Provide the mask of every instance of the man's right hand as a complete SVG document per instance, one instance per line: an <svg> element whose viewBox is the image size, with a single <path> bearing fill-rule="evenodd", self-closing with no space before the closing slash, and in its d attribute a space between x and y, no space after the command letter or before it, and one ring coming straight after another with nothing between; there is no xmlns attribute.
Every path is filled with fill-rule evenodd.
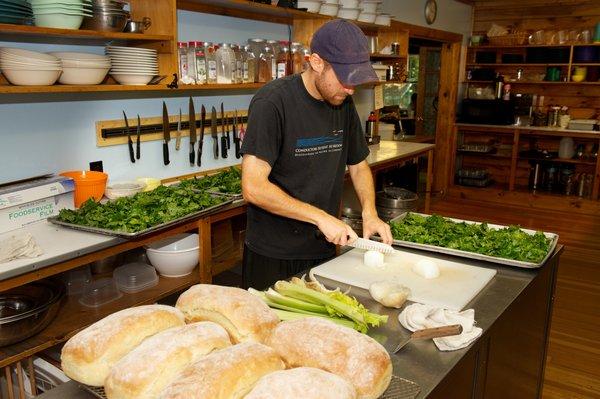
<svg viewBox="0 0 600 399"><path fill-rule="evenodd" d="M358 236L349 225L334 217L328 214L326 214L318 221L317 226L324 235L327 241L337 245L345 246L349 242L356 240Z"/></svg>

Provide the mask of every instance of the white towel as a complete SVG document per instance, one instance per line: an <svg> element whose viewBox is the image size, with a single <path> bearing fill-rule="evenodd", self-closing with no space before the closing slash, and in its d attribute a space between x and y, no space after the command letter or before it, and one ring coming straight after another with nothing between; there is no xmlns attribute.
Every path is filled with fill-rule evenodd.
<svg viewBox="0 0 600 399"><path fill-rule="evenodd" d="M43 250L39 247L30 233L20 233L15 235L12 235L0 241L0 263L4 263L19 258L34 258L44 254Z"/></svg>
<svg viewBox="0 0 600 399"><path fill-rule="evenodd" d="M482 333L482 329L474 326L475 322L474 317L474 309L470 309L460 312L417 303L408 306L400 313L398 317L401 324L410 331L414 331L427 328L439 327L449 325L460 324L463 328L463 332L459 335L436 338L432 340L441 351L450 351L460 349L466 347L478 338Z"/></svg>

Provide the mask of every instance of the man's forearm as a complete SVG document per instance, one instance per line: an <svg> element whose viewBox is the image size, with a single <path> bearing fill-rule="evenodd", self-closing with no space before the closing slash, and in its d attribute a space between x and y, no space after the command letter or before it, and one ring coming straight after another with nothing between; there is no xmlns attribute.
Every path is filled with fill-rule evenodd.
<svg viewBox="0 0 600 399"><path fill-rule="evenodd" d="M360 163L349 167L350 176L355 190L362 207L363 217L368 216L376 216L377 214L375 204L375 198L374 183L371 171L365 160Z"/></svg>

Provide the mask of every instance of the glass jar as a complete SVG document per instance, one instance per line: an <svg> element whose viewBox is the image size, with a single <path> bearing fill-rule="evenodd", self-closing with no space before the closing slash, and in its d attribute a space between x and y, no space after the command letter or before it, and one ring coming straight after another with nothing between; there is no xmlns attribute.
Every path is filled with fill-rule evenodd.
<svg viewBox="0 0 600 399"><path fill-rule="evenodd" d="M231 47L228 43L221 43L216 53L217 75L217 84L229 84L234 83L233 77L235 72L235 56Z"/></svg>
<svg viewBox="0 0 600 399"><path fill-rule="evenodd" d="M259 56L258 65L258 79L257 81L262 83L271 81L273 79L272 72L272 66L274 59L271 49L267 44L262 50Z"/></svg>
<svg viewBox="0 0 600 399"><path fill-rule="evenodd" d="M267 42L263 39L258 38L248 39L249 51L254 55L255 63L255 73L253 81L255 82L259 82L259 65L260 54L262 53L266 43Z"/></svg>
<svg viewBox="0 0 600 399"><path fill-rule="evenodd" d="M210 42L205 42L205 55L207 75L207 83L212 84L217 83L217 74L216 47Z"/></svg>
<svg viewBox="0 0 600 399"><path fill-rule="evenodd" d="M302 49L303 59L303 65L302 69L303 71L308 69L309 67L310 69L310 58L311 52L309 47L305 46L304 45Z"/></svg>
<svg viewBox="0 0 600 399"><path fill-rule="evenodd" d="M276 79L277 77L277 58L280 50L278 41L274 40L267 40L267 45L270 49L272 56L271 67L272 79Z"/></svg>
<svg viewBox="0 0 600 399"><path fill-rule="evenodd" d="M188 48L187 43L183 42L178 42L178 50L179 72L179 83L187 83L188 79Z"/></svg>
<svg viewBox="0 0 600 399"><path fill-rule="evenodd" d="M238 44L232 44L232 48L234 52L235 60L235 83L243 83L243 50L241 50Z"/></svg>
<svg viewBox="0 0 600 399"><path fill-rule="evenodd" d="M304 69L304 61L303 48L302 44L297 42L293 42L291 46L292 71L293 74L301 73Z"/></svg>
<svg viewBox="0 0 600 399"><path fill-rule="evenodd" d="M188 66L188 76L191 80L190 84L197 84L197 77L196 64L197 66L196 55L197 51L202 47L203 42L193 41L189 41L188 44L187 58Z"/></svg>
<svg viewBox="0 0 600 399"><path fill-rule="evenodd" d="M243 83L254 83L255 81L256 58L254 53L253 53L249 44L244 47L243 58Z"/></svg>
<svg viewBox="0 0 600 399"><path fill-rule="evenodd" d="M196 84L207 84L207 72L205 50L205 42L196 42L200 44L200 45L196 47L195 65L196 77Z"/></svg>
<svg viewBox="0 0 600 399"><path fill-rule="evenodd" d="M276 78L281 78L287 76L291 74L291 61L290 56L289 41L280 41L279 46L280 50L277 56L277 72Z"/></svg>

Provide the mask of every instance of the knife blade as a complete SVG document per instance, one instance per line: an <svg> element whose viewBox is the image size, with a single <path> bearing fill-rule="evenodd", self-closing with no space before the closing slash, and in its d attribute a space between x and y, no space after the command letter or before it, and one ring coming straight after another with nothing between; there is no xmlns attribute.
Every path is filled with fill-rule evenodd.
<svg viewBox="0 0 600 399"><path fill-rule="evenodd" d="M181 130L182 112L180 107L179 112L179 114L177 127L176 138L176 151L179 151L181 142Z"/></svg>
<svg viewBox="0 0 600 399"><path fill-rule="evenodd" d="M163 135L164 139L163 146L163 159L164 165L168 165L170 163L169 156L169 151L168 144L170 140L170 125L168 111L165 103L163 100Z"/></svg>
<svg viewBox="0 0 600 399"><path fill-rule="evenodd" d="M241 157L240 150L240 139L238 135L237 128L238 121L237 116L237 110L234 110L233 123L232 133L233 137L234 144L235 150L235 156L237 160Z"/></svg>
<svg viewBox="0 0 600 399"><path fill-rule="evenodd" d="M205 127L206 111L204 105L202 105L201 108L201 124L199 142L198 146L197 161L197 166L200 167L201 165L201 158L203 147L204 133Z"/></svg>
<svg viewBox="0 0 600 399"><path fill-rule="evenodd" d="M222 158L227 158L227 150L228 146L227 143L226 130L227 118L225 117L224 110L224 106L222 101L221 103L221 134L222 132L221 139L221 154Z"/></svg>
<svg viewBox="0 0 600 399"><path fill-rule="evenodd" d="M137 125L136 134L137 138L136 139L136 159L138 159L139 160L141 156L140 138L141 130L141 123L139 114L137 114Z"/></svg>
<svg viewBox="0 0 600 399"><path fill-rule="evenodd" d="M131 134L127 117L124 110L122 110L125 123L127 135L128 143L128 147L130 159L131 163L135 163L135 159L133 147L133 143L131 138Z"/></svg>
<svg viewBox="0 0 600 399"><path fill-rule="evenodd" d="M213 149L214 159L218 159L219 155L218 143L217 122L217 112L214 106L213 105L211 112L211 135L213 139Z"/></svg>
<svg viewBox="0 0 600 399"><path fill-rule="evenodd" d="M189 158L190 165L194 167L195 161L195 152L196 132L196 128L195 109L193 100L190 95L189 102L189 135L190 139Z"/></svg>
<svg viewBox="0 0 600 399"><path fill-rule="evenodd" d="M397 345L393 352L394 353L398 352L406 345L413 340L418 339L429 339L441 337L452 336L461 334L463 329L461 324L456 324L454 325L450 325L439 327L423 329L414 331L408 339L404 341Z"/></svg>

